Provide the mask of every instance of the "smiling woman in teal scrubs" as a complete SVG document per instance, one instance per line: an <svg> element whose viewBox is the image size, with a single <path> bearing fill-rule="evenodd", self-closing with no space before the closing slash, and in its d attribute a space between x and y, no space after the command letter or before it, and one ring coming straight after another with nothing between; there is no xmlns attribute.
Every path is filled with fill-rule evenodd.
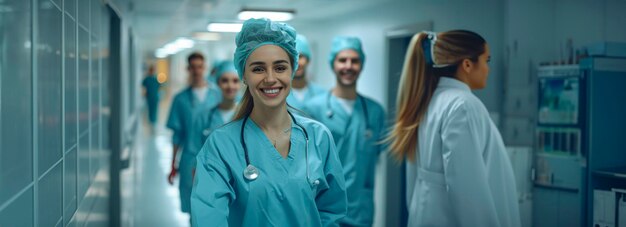
<svg viewBox="0 0 626 227"><path fill-rule="evenodd" d="M212 131L197 157L197 167L192 196L192 222L194 226L338 226L338 221L345 216L347 206L344 177L332 137L328 129L320 123L289 112L285 101L291 86L291 80L298 66L297 62L298 54L295 47L296 31L286 24L275 23L265 19L252 19L245 22L241 32L236 37L237 47L234 58L239 77L248 85L234 121Z"/></svg>

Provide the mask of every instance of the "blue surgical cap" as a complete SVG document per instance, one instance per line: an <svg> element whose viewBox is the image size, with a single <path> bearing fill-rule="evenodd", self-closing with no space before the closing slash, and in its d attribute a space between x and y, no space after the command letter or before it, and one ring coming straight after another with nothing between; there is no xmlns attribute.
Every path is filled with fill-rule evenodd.
<svg viewBox="0 0 626 227"><path fill-rule="evenodd" d="M237 74L237 70L235 68L233 61L225 60L227 61L223 61L217 66L216 71L214 75L215 82L217 83L222 76L227 73L231 73Z"/></svg>
<svg viewBox="0 0 626 227"><path fill-rule="evenodd" d="M347 49L351 49L357 52L358 53L362 64L364 64L365 60L365 56L362 49L362 45L360 39L355 37L347 37L339 36L334 38L332 43L331 52L329 56L329 62L332 69L333 67L333 63L335 59L337 54L343 50Z"/></svg>
<svg viewBox="0 0 626 227"><path fill-rule="evenodd" d="M211 79L212 78L213 78L217 75L215 74L219 68L221 63L225 61L226 60L214 60L211 65L212 69L211 71L213 72L209 75Z"/></svg>
<svg viewBox="0 0 626 227"><path fill-rule="evenodd" d="M305 36L298 34L296 38L296 47L299 53L307 57L310 62L312 53L311 52L307 38Z"/></svg>
<svg viewBox="0 0 626 227"><path fill-rule="evenodd" d="M239 75L240 79L243 79L246 62L250 54L259 47L265 45L275 45L280 47L286 51L287 55L291 58L293 71L292 72L292 77L294 76L298 66L298 52L296 49L296 30L287 24L273 22L268 19L250 19L245 21L241 30L236 37L236 49L234 55L234 63Z"/></svg>

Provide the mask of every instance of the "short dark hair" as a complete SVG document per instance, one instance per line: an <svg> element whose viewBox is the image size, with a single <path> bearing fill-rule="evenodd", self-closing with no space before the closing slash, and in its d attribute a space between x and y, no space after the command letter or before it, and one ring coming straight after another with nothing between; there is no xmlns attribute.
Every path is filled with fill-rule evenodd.
<svg viewBox="0 0 626 227"><path fill-rule="evenodd" d="M198 52L193 52L195 53L190 54L187 59L188 63L188 65L191 65L191 62L196 59L199 59L203 61L205 60L204 56L202 54Z"/></svg>

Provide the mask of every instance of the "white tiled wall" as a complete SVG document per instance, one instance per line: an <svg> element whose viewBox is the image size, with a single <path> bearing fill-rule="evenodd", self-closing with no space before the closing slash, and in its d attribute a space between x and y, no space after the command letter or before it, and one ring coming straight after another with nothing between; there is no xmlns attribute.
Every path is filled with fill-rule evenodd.
<svg viewBox="0 0 626 227"><path fill-rule="evenodd" d="M97 197L89 196L88 192L96 187L96 173L103 171L108 161L105 143L101 136L107 132L107 127L103 127L102 107L108 104L101 99L107 89L106 74L100 66L104 62L108 39L108 14L101 0L11 0L0 2L2 9L0 15L0 87L0 226L85 226ZM106 225L105 222L89 222L89 225Z"/></svg>

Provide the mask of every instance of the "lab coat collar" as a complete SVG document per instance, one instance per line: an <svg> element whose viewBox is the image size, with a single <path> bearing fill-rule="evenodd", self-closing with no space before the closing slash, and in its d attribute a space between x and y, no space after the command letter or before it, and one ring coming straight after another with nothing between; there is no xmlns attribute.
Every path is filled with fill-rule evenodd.
<svg viewBox="0 0 626 227"><path fill-rule="evenodd" d="M455 88L471 92L471 91L470 87L466 84L456 79L447 77L440 77L439 83L438 84L438 88L442 87L451 88Z"/></svg>

